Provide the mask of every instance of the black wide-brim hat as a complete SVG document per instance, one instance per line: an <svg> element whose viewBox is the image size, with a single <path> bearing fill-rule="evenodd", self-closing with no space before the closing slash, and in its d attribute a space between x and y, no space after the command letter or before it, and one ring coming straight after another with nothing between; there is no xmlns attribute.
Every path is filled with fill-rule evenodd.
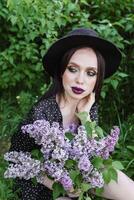
<svg viewBox="0 0 134 200"><path fill-rule="evenodd" d="M50 46L50 47L46 53L43 58L43 65L46 71L49 75L53 77L60 66L61 60L63 56L68 50L76 47L81 46L89 47L97 49L101 54L103 57L105 61L105 78L106 78L112 75L117 69L121 61L121 54L118 48L112 43L104 39L100 38L94 30L84 28L80 28L74 30L70 32L65 36L58 40Z"/></svg>

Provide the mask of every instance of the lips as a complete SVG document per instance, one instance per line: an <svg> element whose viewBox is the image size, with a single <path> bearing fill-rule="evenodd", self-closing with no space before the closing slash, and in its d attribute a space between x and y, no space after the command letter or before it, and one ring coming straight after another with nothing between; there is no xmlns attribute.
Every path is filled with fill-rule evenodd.
<svg viewBox="0 0 134 200"><path fill-rule="evenodd" d="M85 90L82 89L77 87L72 87L72 91L76 94L82 94Z"/></svg>

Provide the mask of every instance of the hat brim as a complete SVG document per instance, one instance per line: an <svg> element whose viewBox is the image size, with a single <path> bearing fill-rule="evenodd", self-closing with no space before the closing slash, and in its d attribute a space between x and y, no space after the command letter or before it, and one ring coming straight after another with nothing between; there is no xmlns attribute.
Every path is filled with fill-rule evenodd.
<svg viewBox="0 0 134 200"><path fill-rule="evenodd" d="M70 36L64 37L58 40L50 47L45 55L44 54L43 60L43 64L46 71L53 77L55 73L58 69L60 65L61 60L66 51L67 51L72 48L83 45L86 46L92 47L96 49L100 52L103 57L105 61L105 78L106 78L112 75L117 69L120 63L121 59L121 54L119 50L115 45L110 42L99 37L90 36L84 35L72 35Z"/></svg>

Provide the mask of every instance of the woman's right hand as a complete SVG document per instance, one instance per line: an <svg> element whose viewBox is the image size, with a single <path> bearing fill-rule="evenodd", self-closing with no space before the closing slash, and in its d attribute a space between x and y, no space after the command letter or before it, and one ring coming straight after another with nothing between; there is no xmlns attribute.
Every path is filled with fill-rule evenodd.
<svg viewBox="0 0 134 200"><path fill-rule="evenodd" d="M80 112L85 112L89 113L90 110L95 101L95 94L93 91L92 93L80 100L77 106L77 111Z"/></svg>

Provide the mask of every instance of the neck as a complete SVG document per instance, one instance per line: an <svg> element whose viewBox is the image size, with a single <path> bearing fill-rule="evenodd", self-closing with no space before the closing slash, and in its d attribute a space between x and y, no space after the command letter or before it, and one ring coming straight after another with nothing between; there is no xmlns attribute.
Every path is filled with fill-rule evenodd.
<svg viewBox="0 0 134 200"><path fill-rule="evenodd" d="M62 114L63 120L63 126L64 128L69 127L67 126L73 123L74 123L78 124L79 122L78 118L76 117L75 112L77 112L77 109L76 111L78 101L72 99L66 98L63 97L65 96L56 95L56 100L59 106L60 110Z"/></svg>
<svg viewBox="0 0 134 200"><path fill-rule="evenodd" d="M76 112L76 108L79 101L79 100L74 99L67 96L61 95L56 95L56 99L61 110L62 109L66 109L66 107L68 111L72 112L72 111Z"/></svg>

